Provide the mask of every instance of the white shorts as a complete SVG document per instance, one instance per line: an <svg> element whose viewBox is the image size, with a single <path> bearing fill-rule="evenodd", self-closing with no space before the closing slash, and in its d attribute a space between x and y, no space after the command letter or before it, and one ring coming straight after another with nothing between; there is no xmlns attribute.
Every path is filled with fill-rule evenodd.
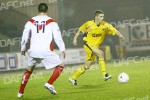
<svg viewBox="0 0 150 100"><path fill-rule="evenodd" d="M55 55L50 56L52 57L46 58L38 58L30 57L29 55L28 62L28 66L34 66L35 64L35 66L40 63L42 62L40 61L42 61L46 69L48 69L53 68L59 65L60 64L62 64L62 61L57 54Z"/></svg>

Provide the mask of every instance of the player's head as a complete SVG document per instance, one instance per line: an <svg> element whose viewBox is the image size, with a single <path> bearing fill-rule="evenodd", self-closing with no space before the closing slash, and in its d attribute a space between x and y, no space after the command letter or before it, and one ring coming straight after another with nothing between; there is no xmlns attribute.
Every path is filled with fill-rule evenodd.
<svg viewBox="0 0 150 100"><path fill-rule="evenodd" d="M41 13L46 13L48 9L48 7L46 3L40 3L38 7L38 12Z"/></svg>
<svg viewBox="0 0 150 100"><path fill-rule="evenodd" d="M94 15L96 21L100 21L101 22L104 18L104 12L101 10L96 10L94 14Z"/></svg>

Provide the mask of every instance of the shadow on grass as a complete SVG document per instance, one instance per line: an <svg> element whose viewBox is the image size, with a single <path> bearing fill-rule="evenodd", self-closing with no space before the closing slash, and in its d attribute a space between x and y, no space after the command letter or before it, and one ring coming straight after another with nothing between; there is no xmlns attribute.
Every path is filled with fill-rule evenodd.
<svg viewBox="0 0 150 100"><path fill-rule="evenodd" d="M105 87L106 84L99 84L95 85L83 85L79 86L79 88L86 89L87 89L100 88Z"/></svg>
<svg viewBox="0 0 150 100"><path fill-rule="evenodd" d="M62 96L63 98L65 94L66 95L69 95L67 94L71 95L80 94L87 93L96 92L100 92L105 91L105 88L104 88L106 84L98 84L96 85L82 85L74 86L70 86L64 90L63 89L60 91L59 91L58 95L54 95L48 94L50 95L46 94L44 95L42 94L41 96L37 96L37 99L34 95L33 99L32 97L26 97L26 96L23 98L16 99L19 100L51 100L49 99L55 100L59 99L60 100Z"/></svg>
<svg viewBox="0 0 150 100"><path fill-rule="evenodd" d="M60 92L59 94L67 94L80 93L89 92L94 91L92 92L97 91L104 91L105 90L104 86L105 88L105 84L99 84L97 85L83 85L77 86L73 86L72 90L68 92L63 92L65 93L61 92L63 93ZM72 89L70 87L67 89Z"/></svg>

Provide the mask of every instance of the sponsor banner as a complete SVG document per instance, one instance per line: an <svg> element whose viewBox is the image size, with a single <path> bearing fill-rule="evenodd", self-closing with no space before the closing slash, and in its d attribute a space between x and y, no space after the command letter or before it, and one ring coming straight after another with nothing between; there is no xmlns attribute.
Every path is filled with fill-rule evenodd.
<svg viewBox="0 0 150 100"><path fill-rule="evenodd" d="M1 54L0 57L0 70L2 70L7 69L7 68L6 55L5 54Z"/></svg>
<svg viewBox="0 0 150 100"><path fill-rule="evenodd" d="M8 65L8 69L17 69L18 66L16 65L18 65L17 60L17 58L16 53L8 53L7 56Z"/></svg>
<svg viewBox="0 0 150 100"><path fill-rule="evenodd" d="M67 58L63 59L61 54L57 49L56 53L59 54L60 58L61 58L64 64L76 64L83 63L85 60L85 53L83 49L68 49L64 52L66 53L66 57Z"/></svg>
<svg viewBox="0 0 150 100"><path fill-rule="evenodd" d="M17 55L18 67L18 69L23 69L27 68L28 64L27 66L28 60L28 56L26 52L26 56L21 55L21 53L16 53Z"/></svg>
<svg viewBox="0 0 150 100"><path fill-rule="evenodd" d="M15 52L17 53L12 53L0 54L0 71L7 70L22 69L26 69L28 66L28 56L26 52L26 56L22 56L21 53ZM70 64L76 64L83 63L85 60L85 53L83 49L69 49L67 50L66 51L66 57L67 58L63 59L61 53L57 50L55 50L56 53L60 55L60 57L63 61L65 65ZM43 63L41 63L36 66L38 67L44 67ZM8 61L8 65L7 63Z"/></svg>
<svg viewBox="0 0 150 100"><path fill-rule="evenodd" d="M25 69L28 67L28 56L26 52L26 56L22 56L21 53L15 52L17 53L12 53L0 54L0 71L6 70L10 70ZM79 48L81 49L68 49L64 52L66 52L66 57L67 58L63 59L61 53L60 54L59 50L55 50L55 51L60 57L65 65L74 64L79 64L84 63L86 55L85 50L84 52L83 48ZM105 60L111 60L110 48L107 46L103 46L105 47L102 47L105 53ZM44 65L45 64L41 63L36 66L37 67L44 67Z"/></svg>
<svg viewBox="0 0 150 100"><path fill-rule="evenodd" d="M122 45L126 46L126 50L129 51L137 51L150 50L150 24L148 23L146 24L142 24L132 25L126 24L125 27L120 27L119 30L124 36L125 38L125 42L120 41L121 45Z"/></svg>

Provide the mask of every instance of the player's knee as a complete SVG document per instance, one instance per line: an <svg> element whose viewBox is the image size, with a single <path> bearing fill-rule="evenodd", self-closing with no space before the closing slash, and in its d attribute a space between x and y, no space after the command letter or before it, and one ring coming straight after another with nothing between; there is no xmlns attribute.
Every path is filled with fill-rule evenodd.
<svg viewBox="0 0 150 100"><path fill-rule="evenodd" d="M98 57L100 58L104 58L104 54L103 51L99 51L101 52L98 52Z"/></svg>
<svg viewBox="0 0 150 100"><path fill-rule="evenodd" d="M87 70L91 67L89 66L84 65L84 69Z"/></svg>
<svg viewBox="0 0 150 100"><path fill-rule="evenodd" d="M29 68L27 68L28 71L33 72L33 70Z"/></svg>
<svg viewBox="0 0 150 100"><path fill-rule="evenodd" d="M90 68L91 64L84 64L84 69L87 70Z"/></svg>
<svg viewBox="0 0 150 100"><path fill-rule="evenodd" d="M58 68L61 74L61 72L62 72L64 68L64 64L61 64L55 67Z"/></svg>
<svg viewBox="0 0 150 100"><path fill-rule="evenodd" d="M31 72L33 72L33 71L35 67L36 66L28 66L27 70Z"/></svg>
<svg viewBox="0 0 150 100"><path fill-rule="evenodd" d="M90 67L92 63L92 61L88 60L90 61L86 61L84 64L85 71L86 69L87 71Z"/></svg>
<svg viewBox="0 0 150 100"><path fill-rule="evenodd" d="M64 64L63 63L61 64L57 65L60 66L64 68Z"/></svg>

